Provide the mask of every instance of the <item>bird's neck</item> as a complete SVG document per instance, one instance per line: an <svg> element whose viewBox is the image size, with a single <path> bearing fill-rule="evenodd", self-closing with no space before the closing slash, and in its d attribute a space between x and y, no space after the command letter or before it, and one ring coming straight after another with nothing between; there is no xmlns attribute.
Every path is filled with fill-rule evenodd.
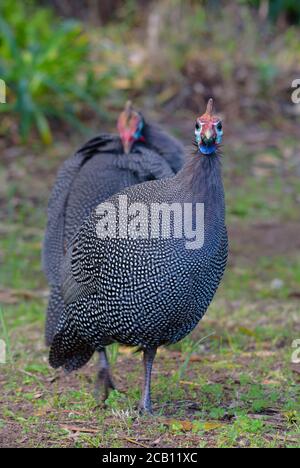
<svg viewBox="0 0 300 468"><path fill-rule="evenodd" d="M191 156L183 168L177 176L181 187L188 198L192 198L193 202L198 203L213 203L224 198L224 191L223 187L221 165L220 156L216 153L209 156L204 156L197 152Z"/></svg>
<svg viewBox="0 0 300 468"><path fill-rule="evenodd" d="M176 177L177 179L176 184L180 184L181 197L188 203L204 205L204 221L205 247L213 247L219 244L219 240L225 225L225 205L220 156L216 154L208 156L203 156L198 152L189 159L184 167Z"/></svg>

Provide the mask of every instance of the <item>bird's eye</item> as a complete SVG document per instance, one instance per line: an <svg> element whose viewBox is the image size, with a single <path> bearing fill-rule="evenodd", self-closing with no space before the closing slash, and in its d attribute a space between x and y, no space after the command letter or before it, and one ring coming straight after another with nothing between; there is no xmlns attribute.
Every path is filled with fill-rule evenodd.
<svg viewBox="0 0 300 468"><path fill-rule="evenodd" d="M223 127L222 128L222 123L220 122L218 122L216 126L217 130L220 131L221 131Z"/></svg>
<svg viewBox="0 0 300 468"><path fill-rule="evenodd" d="M195 127L195 128L197 131L200 130L200 126L198 122L196 122Z"/></svg>

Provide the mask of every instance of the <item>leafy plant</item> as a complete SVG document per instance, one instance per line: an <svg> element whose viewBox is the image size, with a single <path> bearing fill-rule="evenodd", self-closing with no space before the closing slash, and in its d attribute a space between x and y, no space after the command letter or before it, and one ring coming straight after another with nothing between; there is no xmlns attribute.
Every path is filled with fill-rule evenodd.
<svg viewBox="0 0 300 468"><path fill-rule="evenodd" d="M48 9L41 8L37 10L28 11L21 2L2 0L0 8L0 76L6 83L8 90L8 104L1 106L0 111L17 116L22 139L27 140L31 130L35 127L44 143L50 143L52 138L50 126L50 120L55 118L60 121L65 121L74 126L82 128L78 116L84 106L99 114L97 99L106 94L109 88L110 73L106 72L97 78L92 63L89 59L89 41L80 23L72 20L59 22Z"/></svg>
<svg viewBox="0 0 300 468"><path fill-rule="evenodd" d="M180 366L178 370L174 376L174 380L176 381L180 381L181 377L182 378L186 371L189 365L192 356L199 348L200 344L210 337L210 336L214 335L214 331L208 335L202 338L195 342L191 341L188 342L188 348L186 352L184 354L184 361Z"/></svg>
<svg viewBox="0 0 300 468"><path fill-rule="evenodd" d="M117 360L119 353L119 344L117 343L113 343L112 345L107 348L109 360L112 366L113 365L117 362Z"/></svg>

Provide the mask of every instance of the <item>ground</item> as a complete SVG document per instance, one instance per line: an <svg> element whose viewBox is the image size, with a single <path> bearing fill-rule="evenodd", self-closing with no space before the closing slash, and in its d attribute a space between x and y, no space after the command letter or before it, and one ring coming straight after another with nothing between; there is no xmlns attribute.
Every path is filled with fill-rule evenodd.
<svg viewBox="0 0 300 468"><path fill-rule="evenodd" d="M300 338L300 223L299 219L300 197L300 149L297 139L298 129L294 128L287 145L286 134L265 129L258 134L256 129L248 129L244 134L237 128L228 136L223 156L230 242L230 260L223 282L206 316L193 333L175 346L159 349L153 373L153 417L138 416L136 409L143 375L140 355L127 348L113 346L109 353L114 377L118 390L112 393L104 406L96 403L93 396L94 379L97 367L96 357L81 371L68 375L49 368L43 336L47 286L40 268L40 254L45 218L46 201L58 165L77 146L77 141L58 143L46 151L39 148L3 148L0 166L0 200L3 217L0 223L0 260L2 264L0 274L0 337L7 342L7 364L1 364L0 447L300 447L300 364L292 364L293 341ZM181 126L181 135L185 137L191 129L187 119L186 128Z"/></svg>

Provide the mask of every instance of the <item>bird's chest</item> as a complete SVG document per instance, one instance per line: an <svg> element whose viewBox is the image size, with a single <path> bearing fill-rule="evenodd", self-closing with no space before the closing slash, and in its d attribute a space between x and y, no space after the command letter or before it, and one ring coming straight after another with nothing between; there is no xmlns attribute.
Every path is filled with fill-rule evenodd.
<svg viewBox="0 0 300 468"><path fill-rule="evenodd" d="M109 254L102 263L101 280L101 286L103 294L107 299L108 295L112 301L120 307L124 307L137 308L148 303L153 304L157 297L161 296L168 283L169 273L168 275L167 260L164 255L159 256L154 248L144 249L142 243L138 249L138 242L132 240L132 248L122 249L122 241L110 243Z"/></svg>

